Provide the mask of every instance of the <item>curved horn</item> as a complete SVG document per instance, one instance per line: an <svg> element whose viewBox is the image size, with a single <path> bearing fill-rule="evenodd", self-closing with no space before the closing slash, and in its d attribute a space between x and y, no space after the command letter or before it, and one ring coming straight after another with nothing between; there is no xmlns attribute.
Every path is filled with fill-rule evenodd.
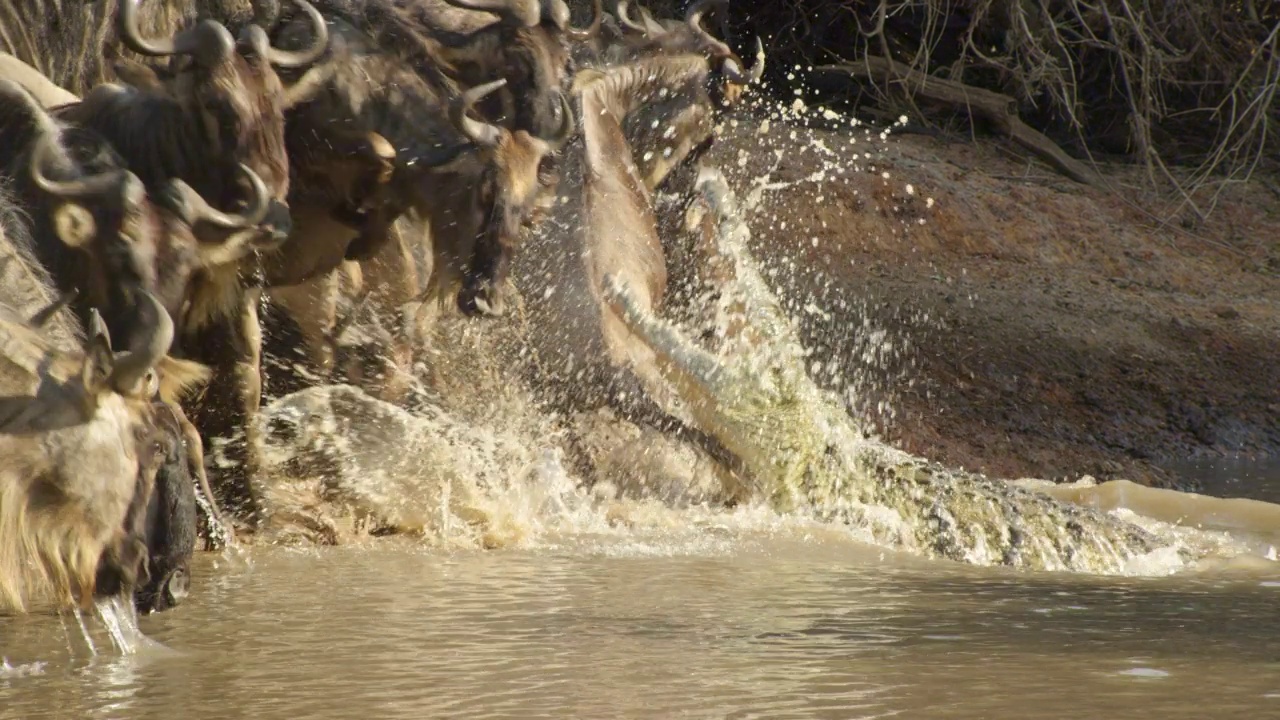
<svg viewBox="0 0 1280 720"><path fill-rule="evenodd" d="M110 192L121 190L128 179L127 171L119 168L96 175L82 177L74 180L56 181L49 178L45 170L53 164L56 149L55 134L46 131L39 139L30 157L30 171L33 182L40 190L55 196L66 199L82 198L103 195Z"/></svg>
<svg viewBox="0 0 1280 720"><path fill-rule="evenodd" d="M757 36L756 41L757 49L754 64L749 72L743 70L741 60L735 53L725 58L721 67L721 71L729 81L741 85L748 85L758 81L762 78L765 67L765 59L762 41Z"/></svg>
<svg viewBox="0 0 1280 720"><path fill-rule="evenodd" d="M602 0L593 0L592 5L592 21L586 28L578 29L566 24L564 31L567 37L573 41L584 42L592 39L599 35L602 26L604 13Z"/></svg>
<svg viewBox="0 0 1280 720"><path fill-rule="evenodd" d="M69 305L78 298L80 293L78 289L73 289L70 291L62 294L55 300L45 307L38 311L29 319L28 324L32 327L38 329L43 327L53 317L60 311Z"/></svg>
<svg viewBox="0 0 1280 720"><path fill-rule="evenodd" d="M666 27L657 21L649 10L641 5L640 12L647 33L653 37L659 37L664 35L668 32Z"/></svg>
<svg viewBox="0 0 1280 720"><path fill-rule="evenodd" d="M761 80L764 74L766 57L762 41L759 36L756 36L756 48L755 61L750 71L750 78L752 82L757 82Z"/></svg>
<svg viewBox="0 0 1280 720"><path fill-rule="evenodd" d="M147 40L143 38L138 23L137 13L141 0L125 0L120 5L118 17L119 30L121 38L125 45L138 54L158 57L179 54L188 50L179 50L176 45L176 39L172 38L164 40Z"/></svg>
<svg viewBox="0 0 1280 720"><path fill-rule="evenodd" d="M323 16L313 5L305 0L293 0L294 4L308 17L314 37L311 47L301 51L287 51L271 47L268 56L270 63L281 68L300 68L312 64L324 54L328 48L329 40L327 25Z"/></svg>
<svg viewBox="0 0 1280 720"><path fill-rule="evenodd" d="M497 126L469 118L468 113L476 102L507 84L505 78L468 89L454 99L450 107L450 118L455 126L475 144L484 147L493 147L500 143L502 130Z"/></svg>
<svg viewBox="0 0 1280 720"><path fill-rule="evenodd" d="M727 0L700 0L690 7L686 15L685 21L696 34L713 49L716 55L734 57L731 49L722 41L711 35L701 24L702 17L710 10L712 5L727 5Z"/></svg>
<svg viewBox="0 0 1280 720"><path fill-rule="evenodd" d="M568 6L564 0L541 0L541 18L543 22L547 22L562 31L570 25L571 14Z"/></svg>
<svg viewBox="0 0 1280 720"><path fill-rule="evenodd" d="M249 206L243 213L225 213L214 208L196 191L180 179L174 179L170 181L168 190L171 207L187 225L194 227L198 222L205 222L225 230L237 230L251 228L263 221L269 209L270 197L269 192L261 178L246 165L241 164L237 167L248 181L252 192Z"/></svg>
<svg viewBox="0 0 1280 720"><path fill-rule="evenodd" d="M234 41L226 27L210 19L201 20L196 26L181 32L172 38L150 40L143 38L138 22L138 10L141 0L122 0L118 16L119 32L123 43L136 53L147 56L160 57L184 54L196 55L200 64L211 64L224 58L234 47Z"/></svg>
<svg viewBox="0 0 1280 720"><path fill-rule="evenodd" d="M561 108L561 122L556 133L550 140L551 146L557 150L563 147L569 140L575 128L574 110L571 101L565 92L558 92Z"/></svg>
<svg viewBox="0 0 1280 720"><path fill-rule="evenodd" d="M504 23L515 26L532 27L538 25L542 18L542 8L539 0L444 0L448 4L462 9L492 13L499 16Z"/></svg>
<svg viewBox="0 0 1280 720"><path fill-rule="evenodd" d="M628 16L628 8L629 4L628 0L618 0L616 8L616 14L623 28L639 33L643 35L648 35L648 29Z"/></svg>
<svg viewBox="0 0 1280 720"><path fill-rule="evenodd" d="M135 393L140 381L144 379L149 371L168 353L174 337L174 325L167 311L153 295L145 290L139 290L143 305L148 305L148 309L139 308L141 318L154 317L155 324L148 337L139 332L130 349L116 355L114 367L109 380L111 386L119 393Z"/></svg>

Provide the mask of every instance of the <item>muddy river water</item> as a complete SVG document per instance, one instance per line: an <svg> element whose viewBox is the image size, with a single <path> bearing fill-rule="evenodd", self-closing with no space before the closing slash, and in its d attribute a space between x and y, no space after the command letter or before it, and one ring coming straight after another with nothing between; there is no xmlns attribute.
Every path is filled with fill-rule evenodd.
<svg viewBox="0 0 1280 720"><path fill-rule="evenodd" d="M85 618L96 657L73 619L62 623L52 617L0 618L0 718L15 718L550 718L1269 718L1280 714L1280 570L1135 578L1019 573L916 560L855 543L835 532L793 525L747 530L711 525L662 533L585 534L546 540L534 548L487 551L430 550L394 539L336 548L253 548L231 556L203 555L197 568L199 588L184 607L139 621L145 637L131 654L113 647L97 619Z"/></svg>

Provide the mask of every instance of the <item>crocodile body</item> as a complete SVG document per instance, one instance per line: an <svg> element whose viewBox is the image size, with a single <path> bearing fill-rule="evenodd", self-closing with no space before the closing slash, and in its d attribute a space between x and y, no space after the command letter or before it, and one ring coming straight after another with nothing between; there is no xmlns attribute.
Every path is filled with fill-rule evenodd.
<svg viewBox="0 0 1280 720"><path fill-rule="evenodd" d="M715 276L716 298L707 335L716 339L714 351L694 343L680 327L646 310L624 283L610 276L606 282L607 300L633 335L656 353L663 375L702 430L714 436L736 455L764 498L780 512L800 511L865 527L878 543L939 559L1031 569L1121 573L1132 559L1169 544L1141 527L1099 510L1069 503L1004 481L947 468L868 439L836 398L817 386L806 372L806 354L776 296L765 283L746 247L749 235L734 196L719 171L704 169L698 180L702 260Z"/></svg>

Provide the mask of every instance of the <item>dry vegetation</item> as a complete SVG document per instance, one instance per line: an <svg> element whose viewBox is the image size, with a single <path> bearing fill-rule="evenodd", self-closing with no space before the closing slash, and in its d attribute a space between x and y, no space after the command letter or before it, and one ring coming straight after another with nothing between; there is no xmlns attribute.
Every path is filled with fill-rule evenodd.
<svg viewBox="0 0 1280 720"><path fill-rule="evenodd" d="M1202 221L1217 208L1224 187L1280 165L1280 4L1269 0L758 0L731 3L731 28L740 46L757 33L765 39L775 89L788 96L799 81L831 100L841 96L863 112L903 113L937 127L993 130L1009 136L1078 181L1098 182L1091 166L1105 160L1131 162L1144 167L1147 188L1173 194L1195 221ZM649 2L658 15L676 15L682 2Z"/></svg>

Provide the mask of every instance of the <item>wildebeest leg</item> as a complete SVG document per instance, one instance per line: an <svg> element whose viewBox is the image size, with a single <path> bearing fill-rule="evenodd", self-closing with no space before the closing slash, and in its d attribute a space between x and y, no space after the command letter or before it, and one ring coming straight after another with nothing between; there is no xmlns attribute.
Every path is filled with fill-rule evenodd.
<svg viewBox="0 0 1280 720"><path fill-rule="evenodd" d="M208 505L205 532L206 549L213 550L235 543L234 530L223 516L208 482L204 461L203 443L198 431L178 404L172 404L168 406L178 421L182 436L186 443L187 461L190 473L196 481Z"/></svg>
<svg viewBox="0 0 1280 720"><path fill-rule="evenodd" d="M360 263L364 287L370 288L369 302L378 323L389 332L390 337L387 348L371 348L382 357L366 358L373 366L368 373L371 377L360 384L381 400L394 403L399 402L407 392L411 378L417 324L415 299L418 294L418 278L416 264L410 243L414 240L406 236L403 223L390 226L388 240L374 257Z"/></svg>
<svg viewBox="0 0 1280 720"><path fill-rule="evenodd" d="M328 380L334 371L335 357L330 339L336 320L336 308L339 279L339 270L333 270L296 285L272 288L268 291L274 310L285 313L296 325L301 338L301 347L280 350L284 352L304 352L308 371L314 373L322 382Z"/></svg>
<svg viewBox="0 0 1280 720"><path fill-rule="evenodd" d="M258 311L261 289L247 292L245 305L242 310L238 336L243 352L237 366L237 375L241 416L245 438L245 463L246 483L253 508L253 522L256 526L261 507L256 498L255 484L262 466L262 451L261 434L258 427L257 416L260 407L262 390L261 367L262 336Z"/></svg>
<svg viewBox="0 0 1280 720"><path fill-rule="evenodd" d="M261 292L255 289L244 292L237 311L228 318L212 323L199 331L191 344L196 358L213 368L214 378L192 409L193 418L207 445L216 448L217 469L212 482L226 511L254 527L259 524L261 508L254 484L260 466L260 435L255 420L260 401L261 387L260 365L261 339L257 306Z"/></svg>

